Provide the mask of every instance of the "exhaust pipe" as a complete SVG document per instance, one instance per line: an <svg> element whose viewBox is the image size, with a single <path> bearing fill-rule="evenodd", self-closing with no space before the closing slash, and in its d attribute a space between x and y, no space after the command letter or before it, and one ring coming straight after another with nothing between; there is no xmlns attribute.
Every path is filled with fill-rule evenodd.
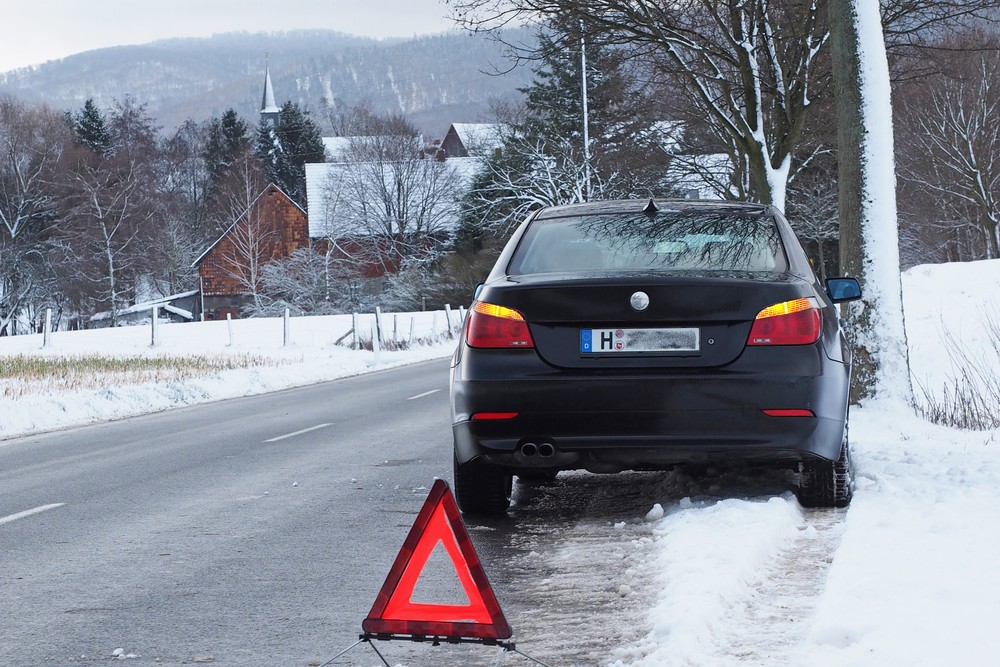
<svg viewBox="0 0 1000 667"><path fill-rule="evenodd" d="M527 442L522 445L520 449L521 454L526 457L534 457L539 451L539 447L533 443Z"/></svg>
<svg viewBox="0 0 1000 667"><path fill-rule="evenodd" d="M555 448L553 444L549 443L543 443L537 446L537 451L538 455L544 458L549 458L555 454Z"/></svg>

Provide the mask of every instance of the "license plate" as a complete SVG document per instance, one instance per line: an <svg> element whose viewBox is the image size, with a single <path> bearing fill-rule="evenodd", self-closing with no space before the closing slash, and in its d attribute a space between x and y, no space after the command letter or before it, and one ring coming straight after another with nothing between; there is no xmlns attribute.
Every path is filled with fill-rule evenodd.
<svg viewBox="0 0 1000 667"><path fill-rule="evenodd" d="M601 353L652 353L675 352L698 352L700 348L700 330L696 328L632 328L618 328L616 329L582 329L580 333L580 350L582 354Z"/></svg>

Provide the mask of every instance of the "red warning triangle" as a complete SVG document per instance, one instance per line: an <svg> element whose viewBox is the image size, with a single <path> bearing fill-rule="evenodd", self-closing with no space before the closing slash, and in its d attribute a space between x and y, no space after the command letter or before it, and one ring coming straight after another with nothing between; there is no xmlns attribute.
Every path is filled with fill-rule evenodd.
<svg viewBox="0 0 1000 667"><path fill-rule="evenodd" d="M451 639L508 639L512 632L500 608L470 539L448 484L439 478L434 484L409 533L362 627L366 633L386 635L402 635ZM469 604L463 605L420 603L412 601L414 589L432 552L438 544L442 545L450 558Z"/></svg>

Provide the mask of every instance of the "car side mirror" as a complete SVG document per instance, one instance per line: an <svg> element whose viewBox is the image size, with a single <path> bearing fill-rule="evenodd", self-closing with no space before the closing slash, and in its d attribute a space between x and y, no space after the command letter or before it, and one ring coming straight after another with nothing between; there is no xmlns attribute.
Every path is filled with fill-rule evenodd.
<svg viewBox="0 0 1000 667"><path fill-rule="evenodd" d="M832 278L826 280L826 289L831 299L834 303L838 303L856 300L861 298L862 294L860 285L856 278L842 277Z"/></svg>

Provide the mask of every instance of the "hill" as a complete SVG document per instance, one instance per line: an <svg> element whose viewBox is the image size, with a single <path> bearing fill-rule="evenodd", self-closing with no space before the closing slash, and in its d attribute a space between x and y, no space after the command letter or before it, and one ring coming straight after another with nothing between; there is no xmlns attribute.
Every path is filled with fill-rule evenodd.
<svg viewBox="0 0 1000 667"><path fill-rule="evenodd" d="M488 38L458 32L400 40L376 40L325 30L272 33L226 33L207 38L168 39L147 44L99 49L0 74L0 94L8 93L28 102L44 102L56 109L79 109L89 97L104 108L128 95L143 103L165 129L174 128L188 118L201 121L232 107L247 119L255 119L261 96L266 53L278 102L292 100L312 110L319 119L325 102L335 100L349 106L367 100L375 110L402 113L427 134L442 135L450 122L474 122L488 119L490 102L511 97L530 81L530 71L522 67L498 76L493 73L511 68L503 46ZM511 33L514 40L531 40L530 31Z"/></svg>

